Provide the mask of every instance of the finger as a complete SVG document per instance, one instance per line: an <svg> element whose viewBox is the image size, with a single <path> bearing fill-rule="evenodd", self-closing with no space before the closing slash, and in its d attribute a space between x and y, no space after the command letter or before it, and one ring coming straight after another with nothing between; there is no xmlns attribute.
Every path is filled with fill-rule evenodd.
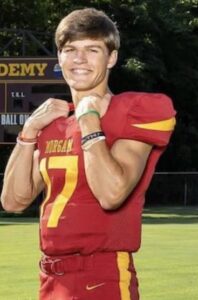
<svg viewBox="0 0 198 300"><path fill-rule="evenodd" d="M37 114L34 114L36 115L30 117L30 120L43 120L47 118L50 122L51 121L59 117L64 116L62 117L67 117L68 115L68 110L59 109L53 110L48 109L47 111L42 111Z"/></svg>
<svg viewBox="0 0 198 300"><path fill-rule="evenodd" d="M35 111L28 119L29 122L32 122L34 120L41 120L41 121L47 118L51 121L57 118L62 116L66 117L68 116L69 108L56 107L53 105L48 105L39 110Z"/></svg>
<svg viewBox="0 0 198 300"><path fill-rule="evenodd" d="M67 107L69 103L65 100L60 99L56 98L51 98L50 100L52 101L50 102L58 105L65 106Z"/></svg>
<svg viewBox="0 0 198 300"><path fill-rule="evenodd" d="M34 115L34 114L43 110L46 111L48 108L49 107L57 106L62 108L66 110L69 109L69 106L67 101L55 98L50 98L48 99L43 103L34 111L32 115Z"/></svg>

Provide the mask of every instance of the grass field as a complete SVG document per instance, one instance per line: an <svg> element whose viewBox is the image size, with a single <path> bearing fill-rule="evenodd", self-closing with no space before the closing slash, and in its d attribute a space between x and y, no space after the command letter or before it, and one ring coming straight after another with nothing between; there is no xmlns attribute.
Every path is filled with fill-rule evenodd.
<svg viewBox="0 0 198 300"><path fill-rule="evenodd" d="M165 208L145 209L143 221L143 238L141 250L134 256L140 284L141 300L198 300L198 208L193 208ZM39 282L38 277L38 262L40 255L38 241L38 223L35 219L25 218L4 218L0 218L0 300L36 300Z"/></svg>

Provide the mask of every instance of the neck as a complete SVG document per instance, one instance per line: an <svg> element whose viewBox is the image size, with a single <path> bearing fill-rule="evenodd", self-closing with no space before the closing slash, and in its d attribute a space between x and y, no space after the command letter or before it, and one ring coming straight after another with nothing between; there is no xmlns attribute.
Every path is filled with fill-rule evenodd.
<svg viewBox="0 0 198 300"><path fill-rule="evenodd" d="M75 106L77 106L79 102L83 97L92 95L96 94L100 96L101 97L105 97L103 96L107 93L110 93L112 96L112 93L109 88L110 87L106 86L101 89L96 88L91 90L84 91L80 91L71 89L72 100Z"/></svg>

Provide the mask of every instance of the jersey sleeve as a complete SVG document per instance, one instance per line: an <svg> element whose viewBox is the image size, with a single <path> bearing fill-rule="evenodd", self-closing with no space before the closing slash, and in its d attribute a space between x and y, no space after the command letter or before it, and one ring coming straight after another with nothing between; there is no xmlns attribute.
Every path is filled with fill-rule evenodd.
<svg viewBox="0 0 198 300"><path fill-rule="evenodd" d="M127 115L126 121L125 125L123 129L123 137L129 139L133 139L157 146L166 146L168 143L174 128L176 122L175 117L176 112L173 107L171 99L167 96L163 94L145 94L147 93L138 96L138 97L129 108Z"/></svg>

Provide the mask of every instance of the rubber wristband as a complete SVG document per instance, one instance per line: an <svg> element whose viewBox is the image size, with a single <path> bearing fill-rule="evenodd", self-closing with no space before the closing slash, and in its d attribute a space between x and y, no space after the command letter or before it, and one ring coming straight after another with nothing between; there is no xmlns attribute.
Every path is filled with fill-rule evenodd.
<svg viewBox="0 0 198 300"><path fill-rule="evenodd" d="M98 116L99 119L100 117L100 115L98 111L94 110L88 110L82 113L83 114L76 115L77 120L79 121L80 118L85 115L90 114L94 114Z"/></svg>
<svg viewBox="0 0 198 300"><path fill-rule="evenodd" d="M81 146L81 147L84 151L88 151L93 145L101 141L106 139L106 137L104 136L100 136L96 138L86 142L86 143Z"/></svg>
<svg viewBox="0 0 198 300"><path fill-rule="evenodd" d="M21 140L18 136L16 140L17 144L28 146L26 145L30 146L28 145L34 145L38 142L26 142L22 140Z"/></svg>
<svg viewBox="0 0 198 300"><path fill-rule="evenodd" d="M31 143L36 144L37 142L37 138L32 138L34 139L27 138L23 136L22 137L22 132L19 132L17 139L24 142L29 143Z"/></svg>
<svg viewBox="0 0 198 300"><path fill-rule="evenodd" d="M103 136L103 137L105 136L103 131L97 131L99 132L94 132L88 135L84 136L81 140L81 145L83 145L87 142L98 137Z"/></svg>

